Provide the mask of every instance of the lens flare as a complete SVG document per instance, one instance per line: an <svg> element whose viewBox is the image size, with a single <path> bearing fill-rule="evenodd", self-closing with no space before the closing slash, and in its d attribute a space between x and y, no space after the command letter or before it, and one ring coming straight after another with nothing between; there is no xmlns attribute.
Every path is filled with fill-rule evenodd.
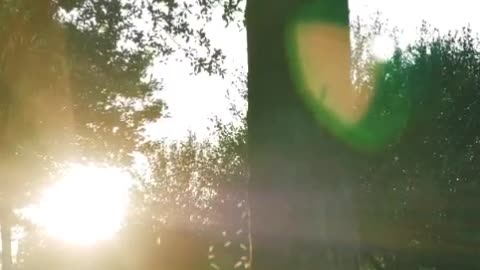
<svg viewBox="0 0 480 270"><path fill-rule="evenodd" d="M399 82L403 78L395 78L395 82L387 75L395 69L395 62L391 59L382 59L367 73L371 83L358 87L354 86L351 79L351 50L348 11L347 7L332 8L324 5L335 5L327 1L317 1L312 4L307 5L291 18L286 35L289 65L296 91L302 98L307 109L313 113L320 126L328 129L334 135L357 149L368 151L374 151L383 148L401 134L407 123L409 112L409 89ZM386 40L380 39L376 44L386 50ZM323 10L336 11L328 13Z"/></svg>

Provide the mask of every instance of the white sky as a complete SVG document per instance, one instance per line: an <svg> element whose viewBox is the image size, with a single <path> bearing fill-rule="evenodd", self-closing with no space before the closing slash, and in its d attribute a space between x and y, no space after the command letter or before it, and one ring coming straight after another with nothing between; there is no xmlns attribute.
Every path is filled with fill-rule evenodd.
<svg viewBox="0 0 480 270"><path fill-rule="evenodd" d="M153 138L179 139L187 135L188 129L193 131L200 137L204 138L209 135L206 128L209 124L209 119L216 115L227 121L232 118L228 110L230 106L226 96L228 89L234 100L239 100L240 97L232 84L237 78L238 74L235 70L245 71L247 65L246 32L232 23L227 29L218 15L204 30L211 39L213 47L219 47L227 57L225 64L228 73L223 80L220 76L210 76L204 72L198 75L191 75L192 68L188 62L178 61L172 58L165 64L160 64L154 67L153 75L158 75L163 82L164 88L159 94L169 107L167 111L171 118L163 119L151 127L148 133Z"/></svg>
<svg viewBox="0 0 480 270"><path fill-rule="evenodd" d="M189 75L191 68L188 63L178 63L174 61L169 61L168 66L162 65L157 66L154 73L163 80L165 88L161 94L169 108L168 112L172 117L168 119L162 119L149 130L149 134L154 138L161 138L178 139L186 135L189 129L195 131L199 137L206 137L208 133L205 127L209 125L208 119L216 114L228 120L228 103L225 98L226 91L234 78L235 74L231 74L224 79L203 74L196 76ZM478 15L478 5L476 0L358 0L350 0L351 15L367 16L379 10L383 18L387 18L391 26L397 26L403 31L400 40L404 44L413 41L416 36L416 31L423 19L443 31L454 29L470 24L474 30L480 30L480 19ZM223 49L228 61L227 66L229 70L241 69L246 70L247 59L246 48L246 33L235 26L225 29L223 23L220 19L214 21L207 26L206 32L211 34L212 43ZM387 50L388 42L380 42L379 50Z"/></svg>

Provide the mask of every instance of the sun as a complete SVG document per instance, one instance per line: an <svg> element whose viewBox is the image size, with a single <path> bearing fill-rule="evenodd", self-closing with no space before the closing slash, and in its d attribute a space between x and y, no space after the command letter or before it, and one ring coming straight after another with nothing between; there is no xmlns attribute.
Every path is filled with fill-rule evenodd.
<svg viewBox="0 0 480 270"><path fill-rule="evenodd" d="M379 61L385 61L389 59L394 55L395 51L395 43L393 39L387 36L378 36L374 38L372 46L373 57Z"/></svg>
<svg viewBox="0 0 480 270"><path fill-rule="evenodd" d="M45 229L48 234L57 239L71 244L82 245L91 245L114 236L120 229L124 220L129 201L128 193L132 181L127 173L117 168L75 164L67 168L62 174L61 180L45 190L39 203L33 212L32 221Z"/></svg>

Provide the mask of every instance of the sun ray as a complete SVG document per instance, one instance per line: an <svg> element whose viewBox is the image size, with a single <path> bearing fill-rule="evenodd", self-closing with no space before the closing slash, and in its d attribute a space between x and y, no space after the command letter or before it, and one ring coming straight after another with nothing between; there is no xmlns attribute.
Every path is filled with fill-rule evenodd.
<svg viewBox="0 0 480 270"><path fill-rule="evenodd" d="M77 165L71 166L63 172L61 180L45 190L39 203L34 210L30 210L30 217L33 222L45 229L47 233L53 237L65 242L78 245L90 245L111 238L121 228L129 201L128 191L132 182L127 173L117 168L109 167L100 167L92 165Z"/></svg>

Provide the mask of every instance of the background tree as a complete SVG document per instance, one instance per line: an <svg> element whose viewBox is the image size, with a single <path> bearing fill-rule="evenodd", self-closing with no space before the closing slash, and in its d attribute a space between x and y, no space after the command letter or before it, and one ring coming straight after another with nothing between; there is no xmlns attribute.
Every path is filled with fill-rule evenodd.
<svg viewBox="0 0 480 270"><path fill-rule="evenodd" d="M248 206L246 200L246 187L248 175L246 160L246 131L245 118L241 109L232 105L232 112L236 121L232 123L225 123L217 119L212 119L213 128L208 141L200 141L192 134L184 140L176 143L160 142L153 142L145 144L142 151L151 167L151 173L141 178L140 185L136 192L137 204L131 220L143 221L137 231L149 231L151 236L146 238L152 243L158 240L159 246L150 252L158 252L153 258L152 264L164 264L175 269L185 269L209 267L228 269L248 265L249 261Z"/></svg>
<svg viewBox="0 0 480 270"><path fill-rule="evenodd" d="M183 140L176 142L160 141L148 142L141 148L149 164L148 168L137 171L137 183L132 191L132 205L126 223L117 238L92 248L83 249L73 248L52 239L39 232L31 231L22 243L18 260L19 269L37 269L39 265L47 269L62 269L67 265L73 264L79 269L101 269L105 267L127 269L156 269L164 266L173 269L230 269L247 268L250 262L249 257L248 211L246 199L246 183L248 175L245 156L246 148L246 130L244 114L234 108L239 123L224 123L217 119L212 121L213 127L211 137L205 141L199 140L192 134ZM85 264L85 255L90 259Z"/></svg>
<svg viewBox="0 0 480 270"><path fill-rule="evenodd" d="M98 162L129 164L130 154L138 142L144 124L159 117L164 104L155 97L154 92L160 89L159 83L147 74L153 57L166 56L176 51L176 39L182 39L200 45L196 51L193 46L181 48L192 62L196 72L206 71L213 75L224 73L221 63L224 58L221 51L212 47L205 33L190 25L189 9L195 6L190 4L180 5L173 1L103 1L99 0L59 1L42 0L38 1L5 1L1 3L0 52L1 117L2 181L1 208L3 268L9 269L11 264L10 243L10 228L16 221L12 220L12 210L26 202L22 194L31 194L41 178L52 179L44 170L52 174L51 165L66 160L88 159ZM213 2L201 2L198 21L210 19ZM225 9L224 20L228 22L238 8L231 2ZM40 170L34 172L33 165Z"/></svg>
<svg viewBox="0 0 480 270"><path fill-rule="evenodd" d="M368 244L365 248L375 255L369 258L376 262L376 268L381 267L385 269L403 268L416 269L428 268L443 269L478 269L474 246L479 245L474 227L476 212L472 207L475 203L474 195L478 186L474 164L477 155L476 140L479 131L474 119L478 97L478 39L472 34L472 30L466 27L461 30L444 34L424 24L417 41L405 50L399 50L391 61L385 79L390 81L392 86L408 88L416 96L412 101L412 115L408 130L399 142L388 147L377 159L373 160L368 173L362 177L361 193L369 197L368 214L364 215L364 233Z"/></svg>

